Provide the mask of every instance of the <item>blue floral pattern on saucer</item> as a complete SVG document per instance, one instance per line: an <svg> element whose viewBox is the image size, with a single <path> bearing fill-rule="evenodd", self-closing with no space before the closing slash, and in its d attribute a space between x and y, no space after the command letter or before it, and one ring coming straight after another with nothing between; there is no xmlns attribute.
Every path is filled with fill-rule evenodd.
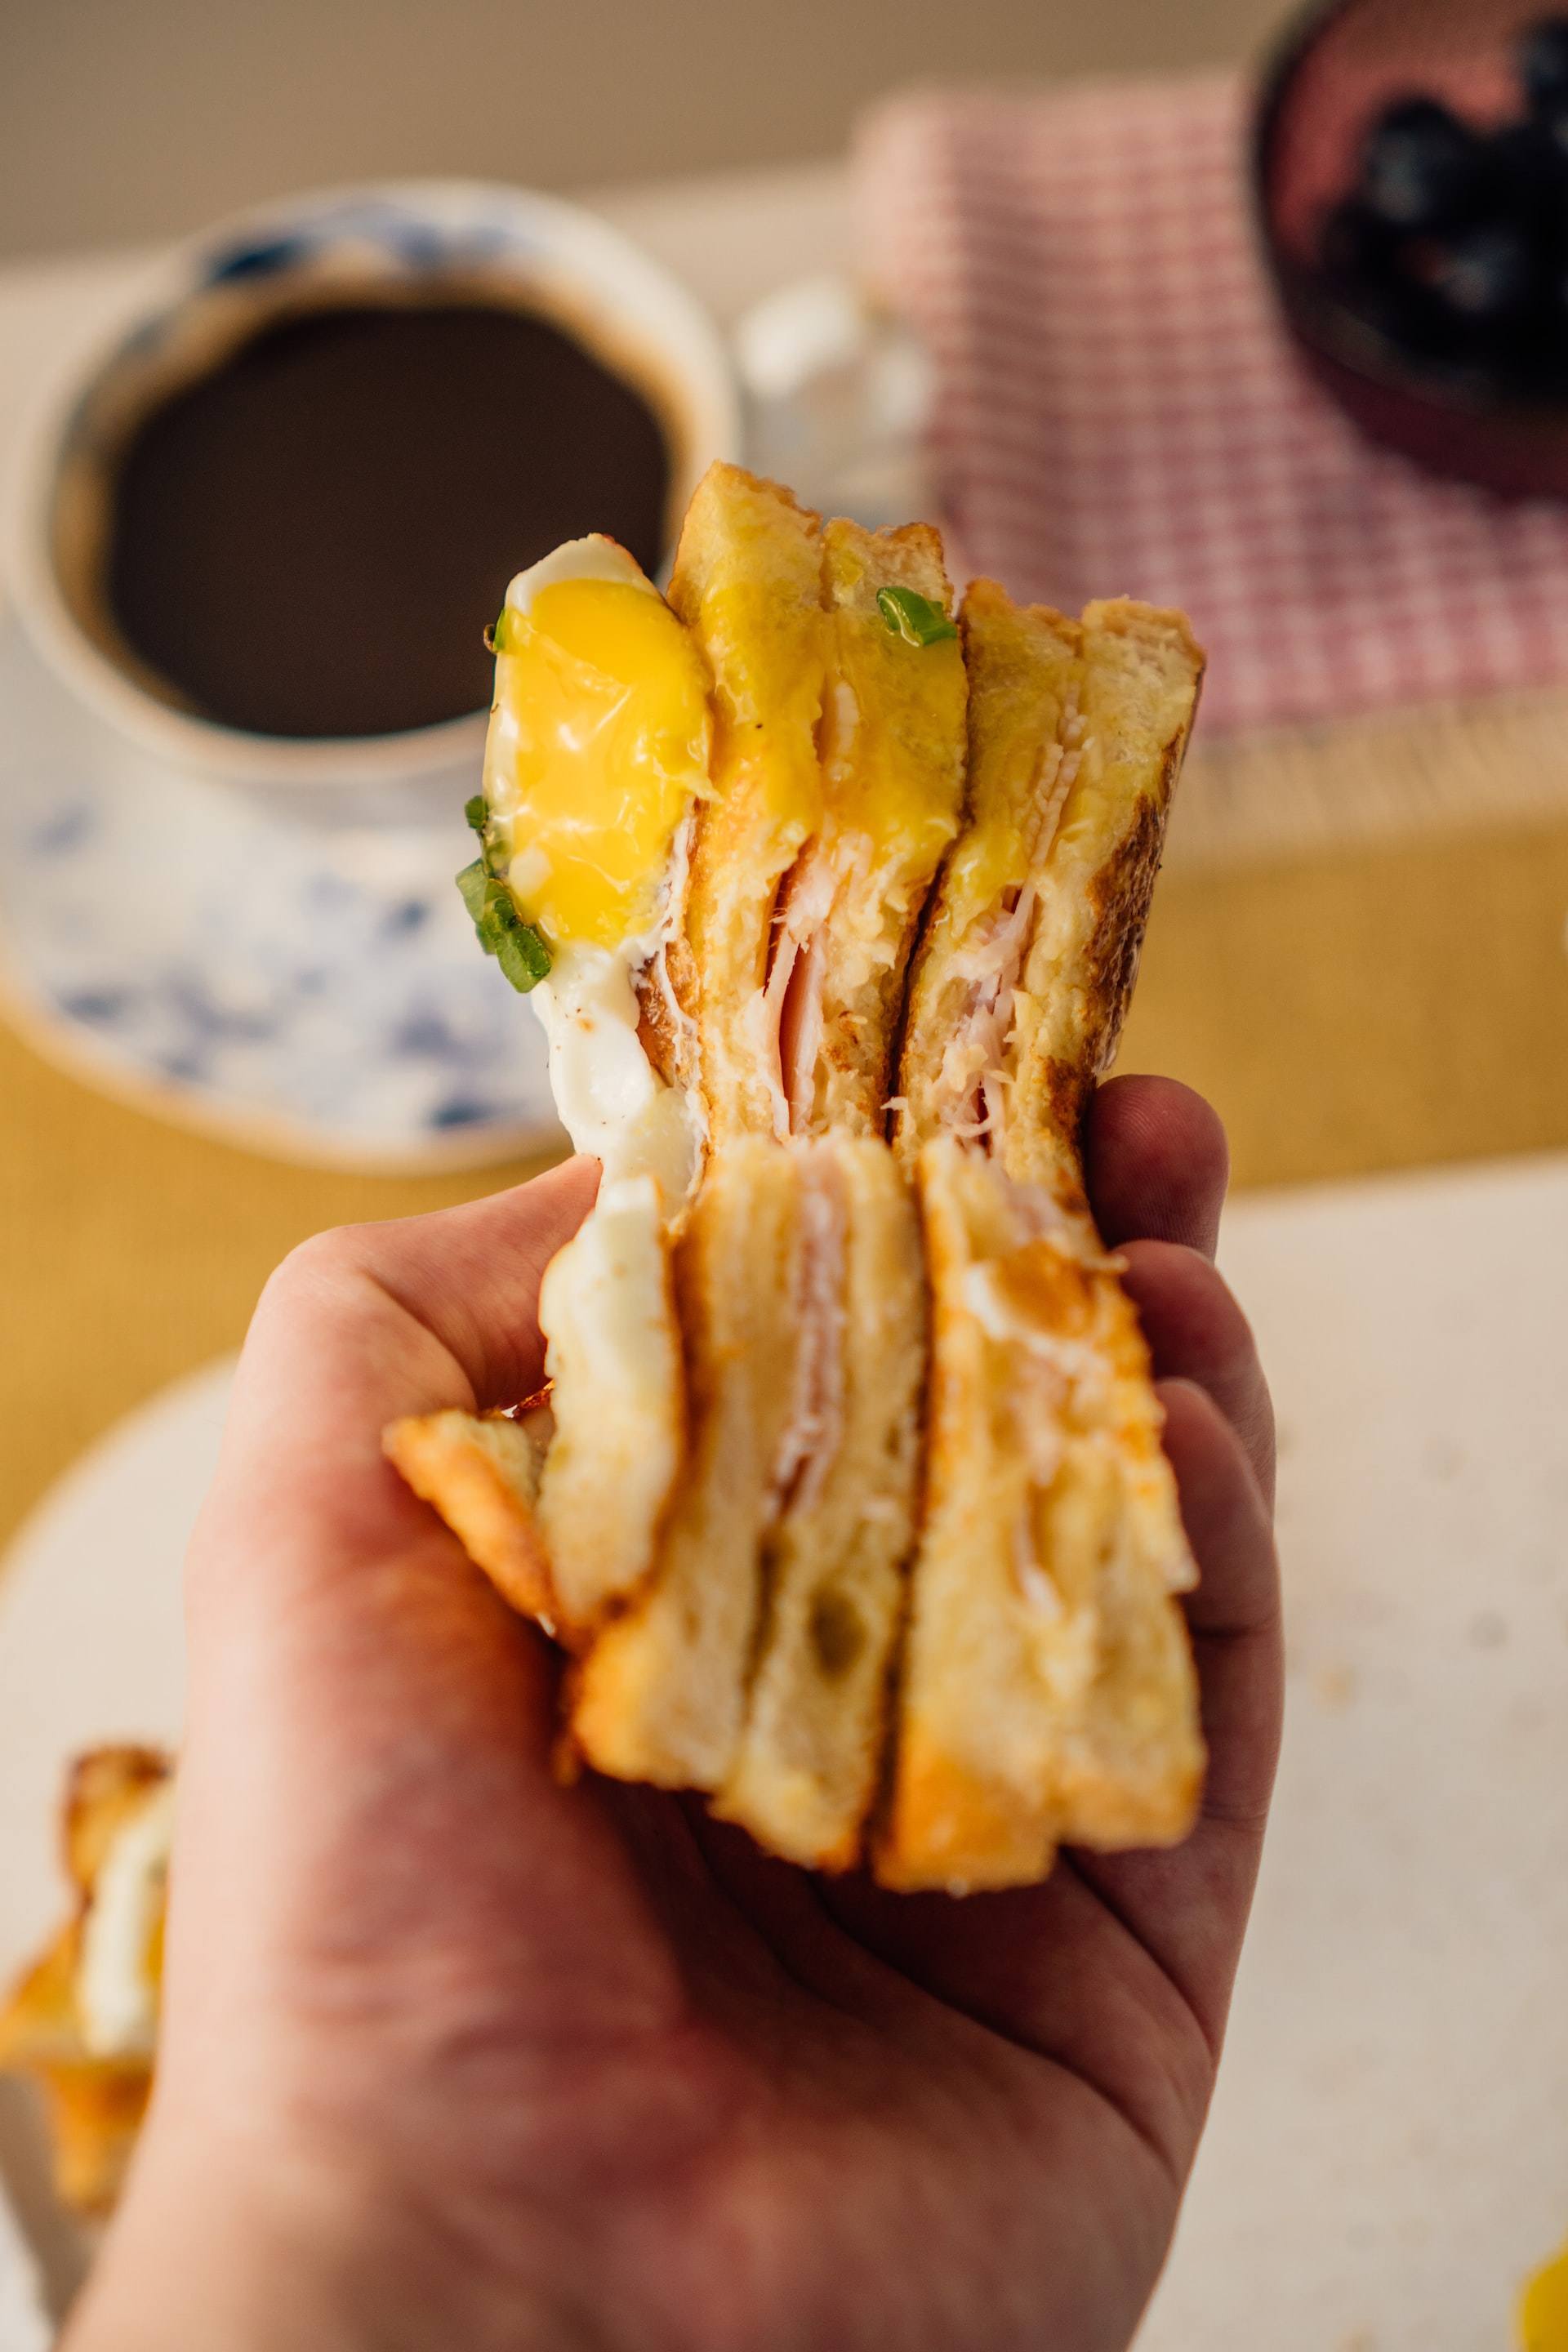
<svg viewBox="0 0 1568 2352"><path fill-rule="evenodd" d="M532 1014L479 950L451 877L469 852L460 808L445 827L334 829L275 814L241 796L172 772L152 772L66 698L10 626L0 636L0 702L7 739L0 757L0 958L21 1025L78 1071L208 1129L300 1160L404 1169L488 1161L558 1144L542 1032Z"/></svg>

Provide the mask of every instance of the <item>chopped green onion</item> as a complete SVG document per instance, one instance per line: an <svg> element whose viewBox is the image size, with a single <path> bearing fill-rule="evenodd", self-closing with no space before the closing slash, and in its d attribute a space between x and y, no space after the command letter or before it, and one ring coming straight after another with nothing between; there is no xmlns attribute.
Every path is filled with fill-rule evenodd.
<svg viewBox="0 0 1568 2352"><path fill-rule="evenodd" d="M889 631L903 637L910 645L920 648L958 635L957 627L940 604L905 587L883 587L877 593L876 604Z"/></svg>
<svg viewBox="0 0 1568 2352"><path fill-rule="evenodd" d="M552 961L546 941L534 927L516 920L501 940L495 953L501 971L516 991L526 993L549 974Z"/></svg>
<svg viewBox="0 0 1568 2352"><path fill-rule="evenodd" d="M495 958L513 987L525 993L548 974L552 962L550 949L539 930L521 919L507 885L488 872L483 856L461 871L456 878L483 952Z"/></svg>
<svg viewBox="0 0 1568 2352"><path fill-rule="evenodd" d="M482 913L490 881L482 856L462 869L455 878L470 918L477 925Z"/></svg>
<svg viewBox="0 0 1568 2352"><path fill-rule="evenodd" d="M465 821L471 830L482 836L488 822L488 811L486 802L482 793L469 797L465 805Z"/></svg>
<svg viewBox="0 0 1568 2352"><path fill-rule="evenodd" d="M516 649L510 641L510 634L509 627L509 609L504 605L495 623L485 630L486 649L494 654L509 653Z"/></svg>

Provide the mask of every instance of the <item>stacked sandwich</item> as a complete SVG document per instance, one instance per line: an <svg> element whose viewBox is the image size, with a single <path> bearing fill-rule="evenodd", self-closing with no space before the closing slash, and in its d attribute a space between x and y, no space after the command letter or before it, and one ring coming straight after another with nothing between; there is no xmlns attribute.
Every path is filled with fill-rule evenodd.
<svg viewBox="0 0 1568 2352"><path fill-rule="evenodd" d="M1087 1099L1116 1045L1203 665L1181 616L1117 601L1068 619L974 583L955 619L938 534L820 520L775 486L720 465L696 492L665 599L613 541L575 541L513 582L496 631L497 684L474 863L460 879L482 942L543 1015L557 1105L574 1143L604 1162L598 1203L543 1281L548 1393L505 1416L438 1415L390 1428L387 1453L508 1597L570 1651L563 1754L614 1777L697 1790L776 1854L827 1870L866 1863L887 1886L961 1890L1037 1880L1062 1841L1105 1847L1171 1842L1190 1825L1203 1767L1192 1662L1175 1595L1194 1580L1142 1336L1086 1202L1079 1139Z"/></svg>

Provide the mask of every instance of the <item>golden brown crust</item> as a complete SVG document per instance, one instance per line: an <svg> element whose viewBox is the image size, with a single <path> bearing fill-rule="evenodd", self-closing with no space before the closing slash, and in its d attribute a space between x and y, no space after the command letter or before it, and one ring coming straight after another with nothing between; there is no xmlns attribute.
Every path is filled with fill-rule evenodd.
<svg viewBox="0 0 1568 2352"><path fill-rule="evenodd" d="M61 2201L85 2221L102 2220L119 2200L152 2092L152 2075L149 2070L88 2062L79 2064L45 2065L36 2071L44 2096L51 2140L55 2186Z"/></svg>
<svg viewBox="0 0 1568 2352"><path fill-rule="evenodd" d="M450 1411L395 1421L383 1433L383 1451L413 1491L436 1509L468 1553L513 1609L553 1630L558 1622L547 1554L534 1516L542 1454L537 1432L503 1415L479 1416Z"/></svg>
<svg viewBox="0 0 1568 2352"><path fill-rule="evenodd" d="M1078 1148L1087 1100L1114 1057L1133 984L1173 793L1196 712L1205 659L1182 615L1121 601L1088 606L1083 617L1084 660L1079 767L1040 886L1038 915L1017 992L1005 1156L1009 1171L1026 1180L1052 1181L1065 1200L1082 1202Z"/></svg>
<svg viewBox="0 0 1568 2352"><path fill-rule="evenodd" d="M166 1752L145 1745L119 1743L87 1751L74 1760L68 1780L63 1816L64 1856L73 1884L83 1895L92 1886L109 1847L149 1792L170 1777L171 1763Z"/></svg>

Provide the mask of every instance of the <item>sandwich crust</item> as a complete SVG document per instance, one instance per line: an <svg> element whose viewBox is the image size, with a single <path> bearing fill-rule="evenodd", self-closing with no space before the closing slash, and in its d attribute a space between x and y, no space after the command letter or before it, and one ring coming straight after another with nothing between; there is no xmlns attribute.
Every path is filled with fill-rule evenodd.
<svg viewBox="0 0 1568 2352"><path fill-rule="evenodd" d="M414 1492L436 1509L478 1566L512 1608L554 1632L561 1618L536 1513L541 1475L551 1424L548 1412L516 1421L501 1414L478 1416L453 1410L429 1415L406 1417L390 1424L383 1433L383 1452Z"/></svg>
<svg viewBox="0 0 1568 2352"><path fill-rule="evenodd" d="M1121 600L1089 604L1083 614L1082 739L1078 769L1044 873L1037 923L1016 1000L1013 1084L1005 1136L1005 1164L1016 1177L1051 1183L1064 1200L1082 1204L1078 1148L1088 1097L1114 1058L1132 991L1172 798L1196 712L1205 659L1183 615Z"/></svg>

